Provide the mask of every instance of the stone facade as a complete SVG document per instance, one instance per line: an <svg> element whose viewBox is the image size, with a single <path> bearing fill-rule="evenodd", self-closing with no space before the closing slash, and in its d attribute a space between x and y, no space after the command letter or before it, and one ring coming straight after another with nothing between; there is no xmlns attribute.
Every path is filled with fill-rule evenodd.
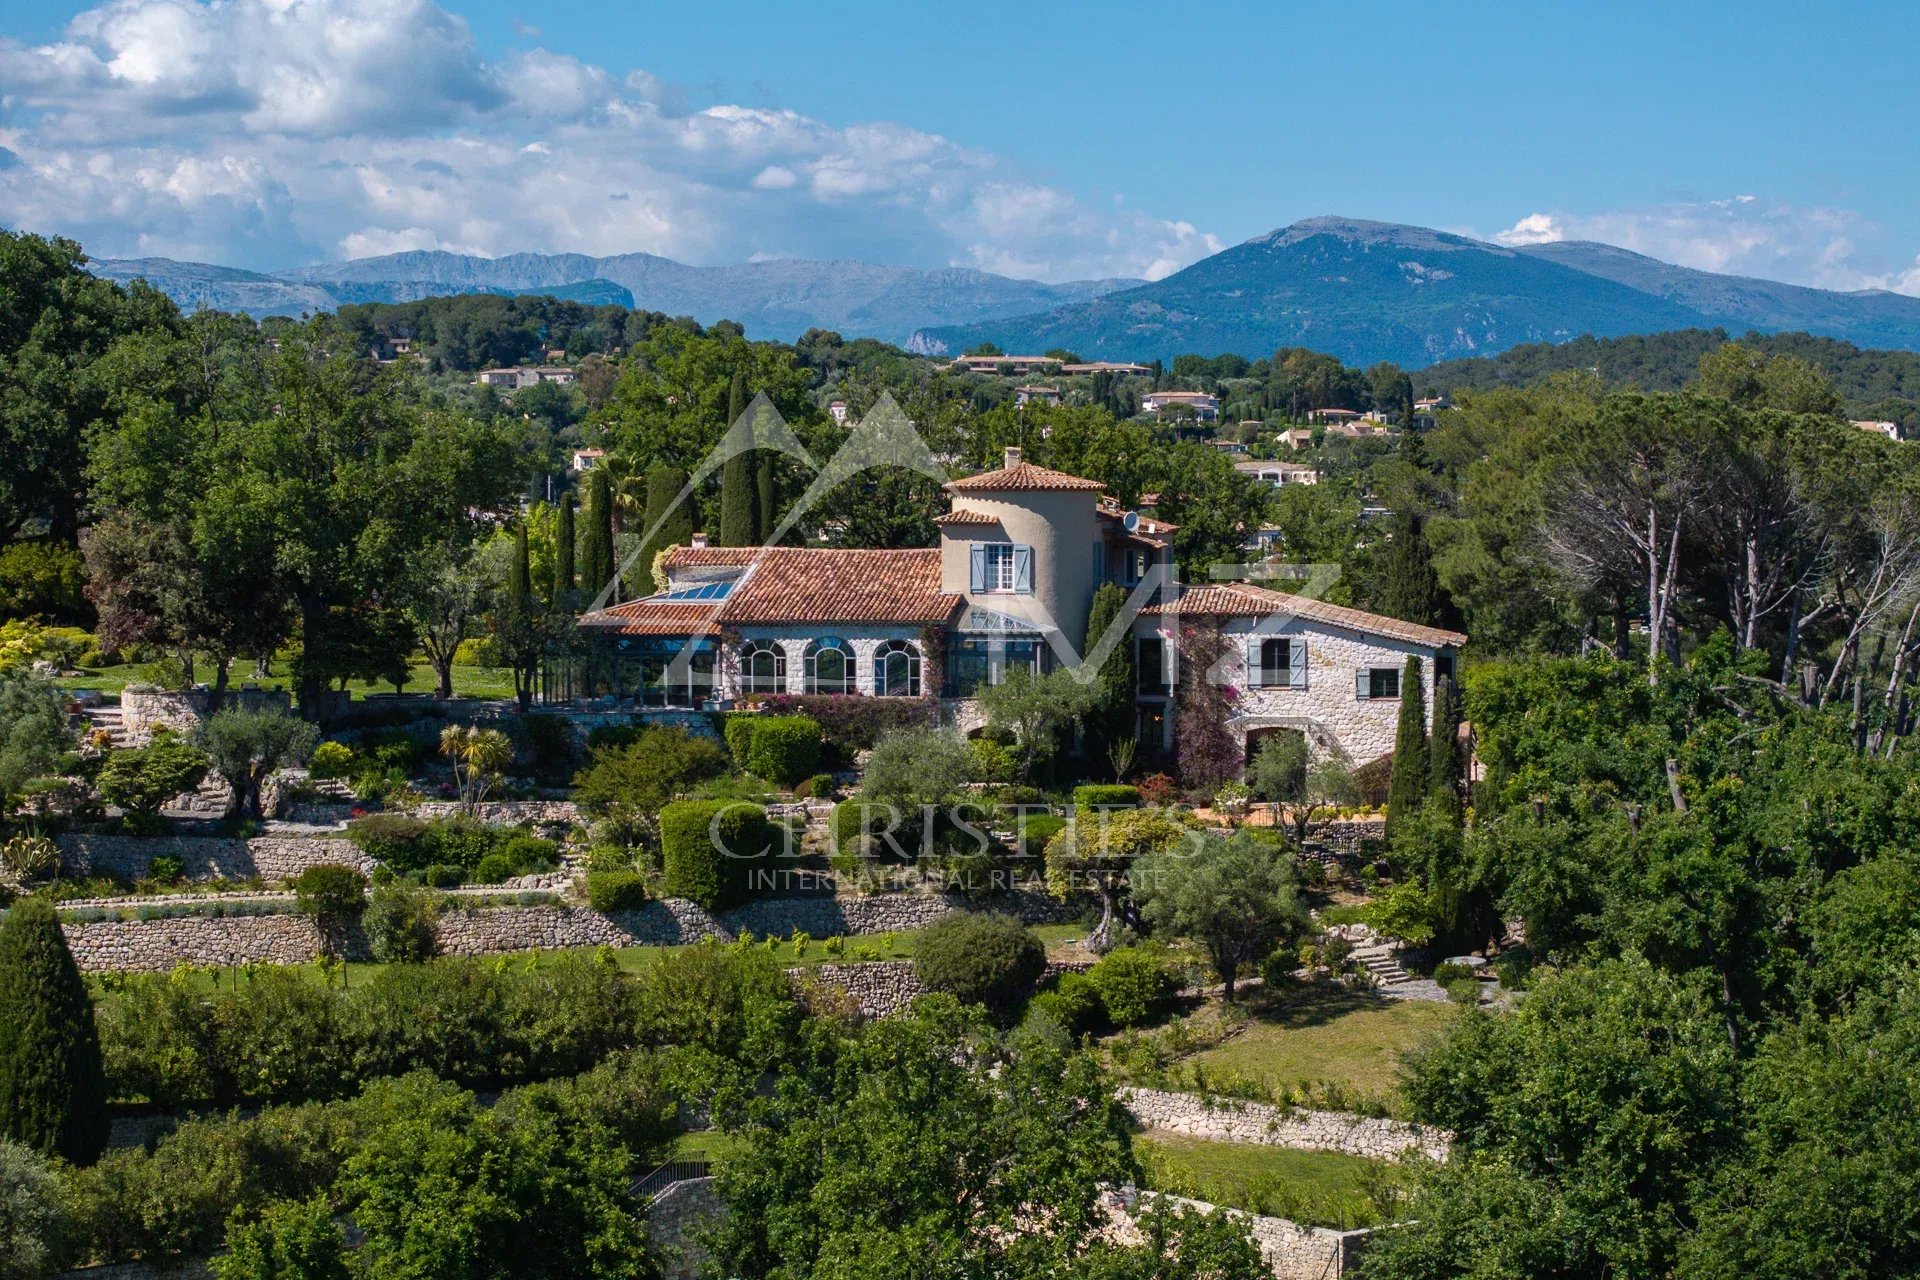
<svg viewBox="0 0 1920 1280"><path fill-rule="evenodd" d="M320 934L311 919L296 914L202 917L63 924L63 931L81 972L166 972L180 966L211 967L251 964L295 964L313 961L320 953Z"/></svg>
<svg viewBox="0 0 1920 1280"><path fill-rule="evenodd" d="M348 839L310 836L261 836L248 839L186 836L138 837L73 833L58 837L64 868L73 875L109 875L129 881L145 877L155 856L179 857L190 880L259 878L271 882L289 882L311 866L326 864L347 865L368 874L375 863Z"/></svg>
<svg viewBox="0 0 1920 1280"><path fill-rule="evenodd" d="M694 1240L695 1229L714 1224L723 1219L727 1209L719 1197L712 1176L670 1183L651 1197L646 1214L651 1242L661 1255L662 1273L666 1280L694 1280L702 1274L707 1254Z"/></svg>
<svg viewBox="0 0 1920 1280"><path fill-rule="evenodd" d="M822 624L805 627L743 625L738 628L741 647L757 641L770 641L778 645L784 658L784 686L774 692L802 695L814 692L806 684L806 650L813 640L830 636L845 640L855 659L856 693L867 696L879 696L875 656L882 645L893 640L906 641L922 658L921 689L924 694L938 688L941 673L926 670L920 627L912 624L883 625ZM724 655L717 676L720 697L735 698L743 692L737 648Z"/></svg>
<svg viewBox="0 0 1920 1280"><path fill-rule="evenodd" d="M1448 1157L1452 1137L1446 1131L1410 1123L1341 1113L1282 1107L1248 1101L1204 1098L1194 1095L1126 1087L1116 1095L1136 1121L1145 1127L1207 1140L1334 1152L1365 1158L1397 1162L1415 1155L1443 1163Z"/></svg>
<svg viewBox="0 0 1920 1280"><path fill-rule="evenodd" d="M191 735L207 718L210 693L202 689L174 692L128 688L122 692L120 702L123 729L129 746L144 746L151 742L155 730L164 728L181 735ZM230 689L225 694L224 709L290 712L291 696L282 690Z"/></svg>

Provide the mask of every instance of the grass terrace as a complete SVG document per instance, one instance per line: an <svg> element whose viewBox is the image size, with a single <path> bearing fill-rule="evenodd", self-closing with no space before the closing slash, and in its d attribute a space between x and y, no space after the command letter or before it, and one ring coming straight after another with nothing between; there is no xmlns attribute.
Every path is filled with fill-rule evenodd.
<svg viewBox="0 0 1920 1280"><path fill-rule="evenodd" d="M1202 1140L1149 1131L1134 1137L1134 1149L1149 1188L1312 1225L1345 1230L1388 1222L1409 1175L1398 1166L1344 1154Z"/></svg>
<svg viewBox="0 0 1920 1280"><path fill-rule="evenodd" d="M451 672L455 696L492 700L511 699L514 695L513 675L509 668L455 666ZM129 685L153 678L146 664L123 664L92 669L57 681L62 687L76 691L90 690L117 695ZM410 694L432 694L438 683L432 667L417 663L409 668L408 678L401 691ZM238 688L243 684L270 689L292 689L293 678L283 670L261 678L236 670L231 687ZM392 683L352 680L346 686L355 698L395 693Z"/></svg>
<svg viewBox="0 0 1920 1280"><path fill-rule="evenodd" d="M1331 985L1318 985L1301 990L1253 994L1245 1003L1250 1017L1243 1029L1223 1042L1199 1052L1190 1060L1210 1071L1230 1073L1279 1086L1301 1081L1326 1081L1365 1094L1387 1094L1396 1090L1400 1056L1445 1026L1455 1013L1450 1005L1421 1001L1397 1000Z"/></svg>

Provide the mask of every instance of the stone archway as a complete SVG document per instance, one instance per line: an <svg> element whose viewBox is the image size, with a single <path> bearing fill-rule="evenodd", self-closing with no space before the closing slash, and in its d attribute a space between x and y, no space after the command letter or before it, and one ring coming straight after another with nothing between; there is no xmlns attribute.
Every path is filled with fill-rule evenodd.
<svg viewBox="0 0 1920 1280"><path fill-rule="evenodd" d="M1309 717L1267 715L1246 717L1230 721L1228 727L1239 738L1242 754L1242 768L1249 761L1263 739L1279 732L1298 732L1306 739L1311 755L1316 758L1328 756L1344 757L1346 753L1336 738L1323 723Z"/></svg>

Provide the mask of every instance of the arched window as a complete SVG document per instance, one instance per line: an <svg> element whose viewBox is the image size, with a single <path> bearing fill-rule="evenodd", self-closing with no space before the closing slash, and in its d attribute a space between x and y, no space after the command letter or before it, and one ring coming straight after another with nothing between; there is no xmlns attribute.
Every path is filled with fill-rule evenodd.
<svg viewBox="0 0 1920 1280"><path fill-rule="evenodd" d="M836 637L822 637L809 643L805 656L806 692L813 694L850 694L857 691L855 660L853 652L847 642Z"/></svg>
<svg viewBox="0 0 1920 1280"><path fill-rule="evenodd" d="M780 693L786 690L786 660L784 651L774 640L758 639L743 645L740 651L740 671L742 690L748 693Z"/></svg>
<svg viewBox="0 0 1920 1280"><path fill-rule="evenodd" d="M921 694L921 657L916 647L904 639L892 639L880 646L875 655L876 691L883 696L916 697Z"/></svg>

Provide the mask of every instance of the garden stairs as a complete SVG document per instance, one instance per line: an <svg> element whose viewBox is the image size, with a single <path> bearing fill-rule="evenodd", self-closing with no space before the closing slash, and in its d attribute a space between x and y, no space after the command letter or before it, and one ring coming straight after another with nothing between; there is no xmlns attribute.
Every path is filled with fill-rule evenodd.
<svg viewBox="0 0 1920 1280"><path fill-rule="evenodd" d="M1384 943L1376 942L1354 948L1352 959L1361 966L1376 987L1390 988L1413 982L1413 977L1400 964L1393 949Z"/></svg>
<svg viewBox="0 0 1920 1280"><path fill-rule="evenodd" d="M112 749L122 749L130 745L121 708L117 705L99 705L82 708L92 731L105 730L109 736L109 744Z"/></svg>

